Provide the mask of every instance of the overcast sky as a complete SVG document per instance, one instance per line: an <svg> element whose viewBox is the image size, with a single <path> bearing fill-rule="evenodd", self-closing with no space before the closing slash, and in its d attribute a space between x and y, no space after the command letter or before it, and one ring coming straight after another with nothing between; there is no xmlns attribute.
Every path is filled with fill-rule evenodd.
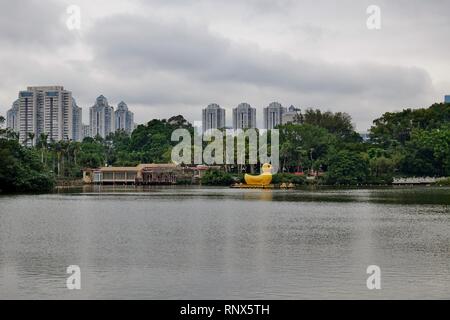
<svg viewBox="0 0 450 320"><path fill-rule="evenodd" d="M231 109L241 102L247 102L257 108L258 123L262 124L262 108L275 100L288 107L292 104L301 108L318 107L324 110L349 112L359 131L366 131L373 119L388 111L429 106L450 92L450 0L370 0L309 0L229 0L225 1L189 0L129 0L125 1L59 0L0 0L0 114L5 114L20 91L31 85L62 85L71 91L84 111L84 122L88 124L88 108L94 104L96 97L103 93L114 107L123 99L133 112L137 123L144 123L153 118L167 118L181 113L191 122L201 119L201 109L210 103L217 103L227 109L227 122L231 125ZM366 8L373 3L381 8L381 30L368 30ZM69 4L81 7L81 30L71 30L66 27L67 11Z"/></svg>

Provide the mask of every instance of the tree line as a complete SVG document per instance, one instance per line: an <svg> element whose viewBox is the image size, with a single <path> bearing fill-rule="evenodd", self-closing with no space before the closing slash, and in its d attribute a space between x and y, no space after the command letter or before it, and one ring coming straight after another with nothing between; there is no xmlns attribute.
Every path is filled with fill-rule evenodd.
<svg viewBox="0 0 450 320"><path fill-rule="evenodd" d="M355 130L350 115L343 113L324 112L318 109L307 109L303 112L299 110L293 122L278 127L280 134L280 174L274 178L275 181L300 183L304 181L298 175L316 175L318 183L333 185L390 184L394 176L450 176L450 104L439 103L423 109L406 109L399 112L389 112L374 120L369 132L369 140L365 142ZM5 119L0 117L0 191L5 192L47 191L52 189L58 180L81 178L83 168L93 168L107 165L112 166L134 166L140 163L166 163L171 161L171 150L177 142L171 142L172 131L181 127L194 133L193 127L182 115L166 119L155 119L137 127L130 135L123 131L112 133L104 139L98 136L93 138L87 137L82 142L68 141L49 141L45 133L38 136L35 147L26 147L19 144L18 135L10 130L3 128ZM204 180L205 184L224 184L241 179L244 172L256 172L259 165L249 165L240 166L223 166L223 173L209 172Z"/></svg>

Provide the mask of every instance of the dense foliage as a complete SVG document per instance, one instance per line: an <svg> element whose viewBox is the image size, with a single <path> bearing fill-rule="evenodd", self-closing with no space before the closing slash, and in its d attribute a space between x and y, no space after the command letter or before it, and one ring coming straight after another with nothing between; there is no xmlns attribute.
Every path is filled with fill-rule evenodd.
<svg viewBox="0 0 450 320"><path fill-rule="evenodd" d="M426 109L408 109L395 113L386 113L374 121L373 125L370 131L370 141L364 142L354 130L351 124L351 118L343 113L322 112L318 110L308 110L303 114L298 115L296 123L280 126L280 159L283 171L294 171L323 172L324 177L321 181L328 184L390 184L394 176L450 176L450 104L435 104Z"/></svg>
<svg viewBox="0 0 450 320"><path fill-rule="evenodd" d="M308 109L303 113L299 111L294 123L279 126L280 134L280 173L274 176L274 183L283 182L305 183L305 176L309 174L319 177L318 182L328 184L391 184L393 176L450 176L450 104L435 104L426 109L408 109L394 113L386 113L374 121L370 133L370 140L365 142L355 131L350 116L344 113L323 112L319 110ZM82 142L48 141L46 134L37 137L37 145L32 148L19 146L17 134L1 128L5 119L0 116L0 188L3 192L44 191L53 187L55 179L79 179L82 168L93 168L106 165L127 166L134 166L140 163L163 163L170 162L172 148L179 142L171 142L172 132L178 128L184 128L193 133L193 127L181 115L165 120L152 120L144 125L139 125L130 136L121 130L103 139L99 137L85 138ZM233 181L233 177L241 176L244 172L259 173L258 165L225 165L222 171L208 171L202 179L201 183L213 185L230 185ZM248 148L246 157L248 161Z"/></svg>
<svg viewBox="0 0 450 320"><path fill-rule="evenodd" d="M338 184L351 185L367 183L367 180L369 172L369 165L366 159L363 158L363 154L346 150L342 150L331 155L329 159L329 165L326 177L326 182L329 184Z"/></svg>
<svg viewBox="0 0 450 320"><path fill-rule="evenodd" d="M400 112L388 112L384 114L379 118L374 121L370 133L372 142L377 144L386 149L401 145L405 145L406 142L411 140L414 131L421 130L429 131L434 129L438 129L450 123L450 104L440 103L438 104L434 104L428 108L414 109L405 109Z"/></svg>
<svg viewBox="0 0 450 320"><path fill-rule="evenodd" d="M229 173L218 170L211 169L207 171L204 174L201 179L201 183L205 185L220 186L227 186L231 185L235 181L232 175Z"/></svg>
<svg viewBox="0 0 450 320"><path fill-rule="evenodd" d="M371 146L378 149L380 154L389 162L393 172L398 175L409 176L413 175L418 176L450 176L450 104L435 104L426 109L408 109L395 113L385 113L381 118L374 120L374 126L370 129Z"/></svg>
<svg viewBox="0 0 450 320"><path fill-rule="evenodd" d="M272 182L273 184L292 183L296 185L302 185L306 184L306 178L303 176L287 173L276 173L278 174L274 174L272 178Z"/></svg>
<svg viewBox="0 0 450 320"><path fill-rule="evenodd" d="M146 124L138 126L131 136L122 131L118 131L104 139L100 137L86 138L81 142L67 141L48 141L47 135L43 134L37 138L36 146L32 148L21 146L18 141L18 134L2 128L0 134L0 191L7 192L46 191L54 187L55 180L72 179L80 179L83 168L94 168L106 165L129 166L134 166L140 163L165 163L170 161L171 149L176 142L171 142L171 135L174 129L181 128L192 130L192 126L180 115L166 120L153 120ZM5 122L2 116L0 125Z"/></svg>
<svg viewBox="0 0 450 320"><path fill-rule="evenodd" d="M27 148L20 145L17 140L11 139L6 139L2 136L0 139L0 157L1 161L0 170L0 192L45 192L51 190L54 186L55 181L52 174L42 163L36 150Z"/></svg>

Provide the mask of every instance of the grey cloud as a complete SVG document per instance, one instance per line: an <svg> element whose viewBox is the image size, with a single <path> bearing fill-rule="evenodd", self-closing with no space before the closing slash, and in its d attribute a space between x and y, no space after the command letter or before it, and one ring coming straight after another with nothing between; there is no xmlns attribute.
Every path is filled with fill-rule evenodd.
<svg viewBox="0 0 450 320"><path fill-rule="evenodd" d="M286 89L302 93L317 92L341 95L349 94L402 95L410 96L425 93L431 88L431 81L427 72L418 68L410 68L365 62L348 65L331 64L317 59L313 61L295 60L287 54L265 51L256 46L246 46L235 43L221 36L212 34L206 27L192 26L178 22L170 24L153 21L144 17L121 15L99 21L88 39L96 54L96 62L105 69L114 70L118 74L128 74L136 76L163 70L183 75L187 81L213 82L220 86L224 82L241 83Z"/></svg>
<svg viewBox="0 0 450 320"><path fill-rule="evenodd" d="M61 2L55 1L48 1L44 6L42 1L32 0L14 0L12 1L2 1L0 5L0 43L4 49L7 47L19 48L22 50L29 50L29 54L33 54L33 50L38 49L47 49L67 44L70 38L70 35L65 28L64 20L64 16L66 8Z"/></svg>
<svg viewBox="0 0 450 320"><path fill-rule="evenodd" d="M345 0L337 2L321 0L229 1L155 0L151 1L129 0L140 9L136 15L112 14L127 4L112 1L96 2L79 0L88 23L74 42L74 33L68 32L64 25L65 7L70 1L17 0L0 2L0 113L4 113L17 95L17 91L29 85L46 84L60 84L73 91L78 103L85 108L90 107L101 92L114 104L124 99L132 108L135 104L138 122L145 122L154 117L168 117L175 113L182 113L191 120L199 119L200 108L210 102L217 102L228 109L245 100L260 109L274 100L303 107L311 106L350 113L361 129L367 128L371 120L388 111L430 105L444 94L435 90L436 83L444 89L449 70L446 54L450 45L448 41L450 2L441 0L425 1L413 0L377 1L382 8L383 28L379 33L369 33L365 28L365 7L373 1ZM77 43L88 50L84 56L71 55ZM109 11L108 3L113 3L116 9Z"/></svg>

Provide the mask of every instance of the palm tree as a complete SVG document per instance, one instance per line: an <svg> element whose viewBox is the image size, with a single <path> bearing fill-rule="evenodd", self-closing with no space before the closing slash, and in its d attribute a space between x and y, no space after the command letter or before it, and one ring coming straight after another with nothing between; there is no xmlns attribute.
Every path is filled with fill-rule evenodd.
<svg viewBox="0 0 450 320"><path fill-rule="evenodd" d="M74 162L75 166L77 165L77 155L81 150L81 146L79 142L73 141L75 142L71 142L69 147L70 147Z"/></svg>
<svg viewBox="0 0 450 320"><path fill-rule="evenodd" d="M70 164L69 151L70 142L64 140L59 142L60 146L61 154L59 158L60 158L61 165L60 166L61 171L64 175L65 167L66 167L65 164L64 160L66 156L68 164Z"/></svg>
<svg viewBox="0 0 450 320"><path fill-rule="evenodd" d="M290 158L292 155L292 146L290 142L286 141L282 143L280 149L280 155L282 159L281 169L284 171L286 168L287 163L292 159Z"/></svg>
<svg viewBox="0 0 450 320"><path fill-rule="evenodd" d="M41 162L44 163L44 153L48 148L48 141L47 143L48 138L48 134L44 133L41 133L39 137L38 144L37 142L37 146L41 151Z"/></svg>
<svg viewBox="0 0 450 320"><path fill-rule="evenodd" d="M6 137L9 139L15 140L19 140L19 133L17 132L12 131L14 130L8 129L7 129L6 133Z"/></svg>
<svg viewBox="0 0 450 320"><path fill-rule="evenodd" d="M53 150L56 155L57 161L56 166L57 164L57 168L58 176L60 176L61 172L61 166L62 148L60 142L53 142L51 146L52 146Z"/></svg>
<svg viewBox="0 0 450 320"><path fill-rule="evenodd" d="M311 163L311 167L310 171L313 172L313 164L314 162L313 157L313 153L315 150L314 148L310 148L310 155Z"/></svg>
<svg viewBox="0 0 450 320"><path fill-rule="evenodd" d="M25 144L29 141L31 141L29 140L33 141L35 137L35 134L30 132L27 134L26 140L25 138L24 143Z"/></svg>

